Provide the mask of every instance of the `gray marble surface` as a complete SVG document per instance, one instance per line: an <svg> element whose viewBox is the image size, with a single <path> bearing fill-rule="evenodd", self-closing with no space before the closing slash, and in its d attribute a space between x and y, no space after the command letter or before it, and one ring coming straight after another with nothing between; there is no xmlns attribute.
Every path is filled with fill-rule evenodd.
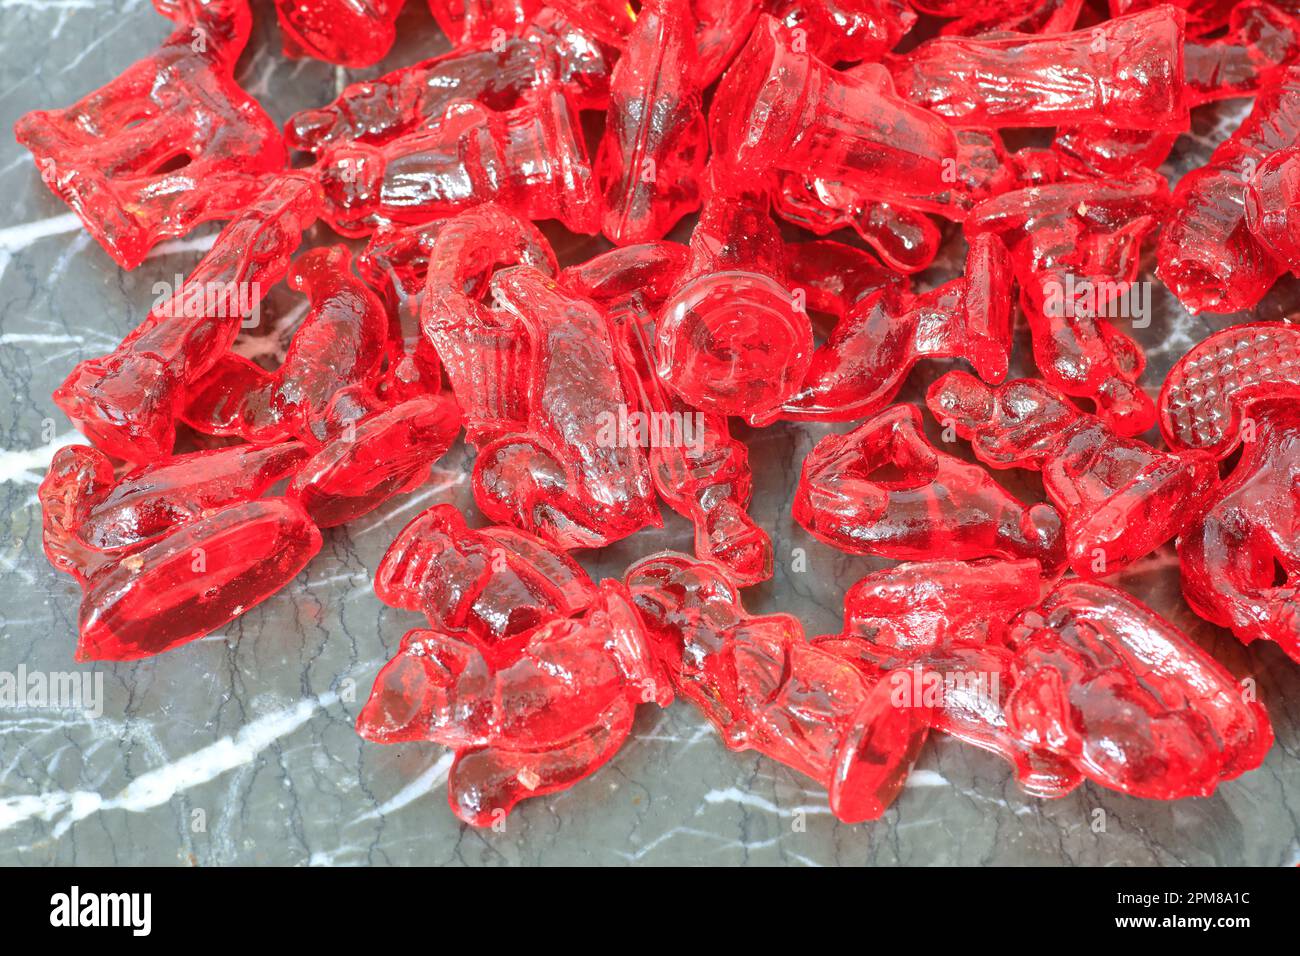
<svg viewBox="0 0 1300 956"><path fill-rule="evenodd" d="M1115 581L1164 612L1240 677L1255 676L1278 740L1264 767L1220 788L1212 798L1163 803L1129 799L1087 784L1065 799L1044 802L1020 794L1007 767L992 756L947 739L931 739L899 800L877 824L845 827L829 816L824 792L799 775L754 754L731 754L689 705L642 709L634 736L606 768L566 793L521 804L502 833L461 827L444 803L448 754L435 745L382 747L361 742L352 723L375 674L417 618L378 603L369 579L388 542L407 519L435 502L452 501L472 513L463 445L439 463L429 484L351 527L328 532L321 554L288 589L209 638L152 660L130 664L74 665L78 586L46 565L41 549L36 487L56 447L78 440L49 394L77 361L110 350L150 307L152 285L189 270L212 239L212 228L160 248L134 273L120 271L41 183L28 154L7 136L0 143L0 582L0 672L76 672L103 681L102 715L27 706L0 709L0 864L800 864L1295 864L1300 861L1300 670L1273 647L1246 648L1193 616L1178 598L1176 561L1166 548ZM66 105L147 53L169 30L146 0L0 0L0 123L6 131L28 109ZM827 428L779 426L749 434L757 488L753 512L774 537L778 561L775 579L747 592L750 609L797 613L811 635L838 630L844 589L883 562L844 555L811 539L788 516L801 459ZM259 24L238 76L278 119L330 97L347 75L321 63L284 60L269 3L255 3ZM1149 388L1192 343L1233 320L1218 315L1191 319L1157 285L1155 322L1138 334L1150 352ZM667 547L690 549L687 524L666 514L666 526L582 559L595 576L617 575L636 556ZM1179 143L1176 175L1203 156L1241 114L1240 105L1197 113L1195 131ZM443 43L422 4L412 0L392 66L434 51ZM276 350L296 314L291 297L275 294L262 339L243 343L246 354ZM1288 282L1259 311L1271 318L1292 314L1296 287ZM941 366L918 370L903 397L914 400ZM1042 496L1035 476L1002 475L1024 494ZM801 552L807 570L792 571Z"/></svg>

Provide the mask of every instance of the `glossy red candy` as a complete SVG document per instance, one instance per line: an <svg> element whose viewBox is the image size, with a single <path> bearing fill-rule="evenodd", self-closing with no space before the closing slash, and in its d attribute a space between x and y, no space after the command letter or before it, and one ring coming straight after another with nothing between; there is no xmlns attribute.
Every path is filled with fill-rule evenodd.
<svg viewBox="0 0 1300 956"><path fill-rule="evenodd" d="M1173 0L1172 5L1186 12L1189 36L1201 36L1215 31L1222 27L1229 16L1230 12L1237 4L1232 0ZM1111 16L1115 17L1168 4L1169 0L1110 0L1109 7Z"/></svg>
<svg viewBox="0 0 1300 956"><path fill-rule="evenodd" d="M1189 40L1185 47L1185 65L1189 105L1196 105L1221 99L1253 94L1277 76L1282 68L1300 57L1300 27L1294 19L1266 0L1247 0L1232 7L1228 32L1225 36L1210 40Z"/></svg>
<svg viewBox="0 0 1300 956"><path fill-rule="evenodd" d="M385 353L389 321L379 298L351 273L350 252L342 245L314 249L295 260L288 276L289 287L307 294L311 308L291 341L283 363L275 372L268 372L236 353L226 353L194 387L182 413L185 421L204 434L235 435L259 444L274 443L292 435L316 446L327 439L326 412L336 393L349 386L368 383L376 378Z"/></svg>
<svg viewBox="0 0 1300 956"><path fill-rule="evenodd" d="M464 414L468 441L479 445L503 433L522 427L528 418L533 358L530 341L518 317L505 310L497 297L482 301L489 288L489 279L498 266L525 265L548 276L555 273L555 256L543 237L529 224L496 205L486 204L439 224L430 245L422 235L411 261L425 272L426 287L420 309L422 334L437 350Z"/></svg>
<svg viewBox="0 0 1300 956"><path fill-rule="evenodd" d="M896 96L886 70L874 63L846 72L836 72L806 52L798 52L777 20L765 15L719 87L712 106L711 133L715 162L738 184L753 185L755 177L778 168L843 183L856 194L961 218L958 190L950 174L959 154L955 132L939 117Z"/></svg>
<svg viewBox="0 0 1300 956"><path fill-rule="evenodd" d="M540 0L428 0L429 8L442 30L455 46L493 39L502 40L520 34L542 6Z"/></svg>
<svg viewBox="0 0 1300 956"><path fill-rule="evenodd" d="M1140 434L1153 424L1155 412L1151 400L1136 384L1146 363L1138 344L1116 327L1118 320L1149 321L1149 306L1135 283L1143 240L1155 228L1168 205L1168 188L1163 176L1144 170L1134 170L1118 181L1073 176L1060 182L1003 193L976 206L967 222L967 235L995 232L1008 245L1021 291L1020 301L1032 330L1035 362L1044 378L1069 396L1088 398L1096 403L1098 414L1121 435Z"/></svg>
<svg viewBox="0 0 1300 956"><path fill-rule="evenodd" d="M448 450L459 432L462 420L458 405L448 396L421 395L386 409L361 408L295 475L286 494L299 502L317 525L324 528L343 524L369 513L395 495L412 491L428 480L431 465Z"/></svg>
<svg viewBox="0 0 1300 956"><path fill-rule="evenodd" d="M1048 36L1010 35L971 39L952 36L935 38L890 63L898 94L963 126L1005 128L1100 123L1114 128L1181 131L1187 129L1189 120L1183 61L1184 14L1172 6L1161 6L1149 11L1121 17L1092 28Z"/></svg>
<svg viewBox="0 0 1300 956"><path fill-rule="evenodd" d="M696 54L687 0L649 0L642 6L636 25L613 72L605 131L597 154L596 174L604 199L603 234L618 245L637 243L663 237L681 217L700 205L700 186L708 151L705 123L695 71Z"/></svg>
<svg viewBox="0 0 1300 956"><path fill-rule="evenodd" d="M395 22L407 0L275 0L276 11L284 38L284 54L291 58L309 56L339 65L356 68L371 66L379 61L389 51L396 37Z"/></svg>
<svg viewBox="0 0 1300 956"><path fill-rule="evenodd" d="M1205 450L1224 459L1240 447L1240 456L1212 499L1204 517L1178 540L1184 597L1199 615L1231 630L1242 641L1273 640L1293 659L1300 661L1300 606L1294 581L1300 573L1300 544L1295 477L1300 466L1300 416L1296 412L1300 391L1300 329L1281 323L1255 323L1224 329L1195 346L1172 368L1161 394L1161 430L1171 447Z"/></svg>
<svg viewBox="0 0 1300 956"><path fill-rule="evenodd" d="M431 629L444 633L469 636L492 660L505 660L518 653L518 639L555 617L567 618L577 615L594 601L597 590L581 567L561 552L551 551L542 541L510 528L469 529L462 515L452 505L435 505L408 524L396 537L375 572L375 596L388 605L426 614Z"/></svg>
<svg viewBox="0 0 1300 956"><path fill-rule="evenodd" d="M794 37L801 36L793 31L802 31L801 42L819 59L827 64L854 63L865 60L877 60L895 46L916 22L916 14L904 0L776 0L770 10Z"/></svg>
<svg viewBox="0 0 1300 956"><path fill-rule="evenodd" d="M287 155L274 122L234 81L232 72L252 28L247 0L191 0L166 6L179 25L154 55L136 63L111 82L64 110L29 112L15 123L15 138L32 152L46 185L70 206L94 238L122 268L135 269L158 241L184 235L201 222L234 216L258 197L271 173L286 166Z"/></svg>
<svg viewBox="0 0 1300 956"><path fill-rule="evenodd" d="M927 734L929 719L927 708L894 706L887 686L866 679L851 663L806 641L801 624L792 615L751 616L721 567L669 552L644 558L628 569L625 579L646 628L653 651L677 693L699 706L731 750L753 749L811 777L827 789L832 813L847 823L879 818L901 789Z"/></svg>
<svg viewBox="0 0 1300 956"><path fill-rule="evenodd" d="M576 27L551 15L543 15L519 37L483 40L390 72L379 78L350 84L328 105L295 113L286 124L285 137L292 148L319 154L329 145L344 141L380 144L415 130L440 117L455 100L472 100L498 112L517 108L531 91L550 82L559 83L579 109L603 109L607 102L611 63L601 46Z"/></svg>
<svg viewBox="0 0 1300 956"><path fill-rule="evenodd" d="M1024 506L999 485L983 469L943 453L930 444L922 431L920 411L913 405L895 405L846 434L826 436L805 459L792 510L796 520L815 537L845 551L904 560L993 557L1038 560L1048 575L1058 573L1065 561L1060 515L1049 505Z"/></svg>
<svg viewBox="0 0 1300 956"><path fill-rule="evenodd" d="M823 236L842 228L852 228L875 253L891 268L902 273L915 273L927 268L936 258L942 238L939 229L928 215L922 212L859 198L838 185L818 179L810 179L796 172L777 172L777 186L772 192L774 209L781 218Z"/></svg>
<svg viewBox="0 0 1300 956"><path fill-rule="evenodd" d="M1151 799L1174 799L1211 794L1220 783L1259 766L1273 742L1273 732L1265 710L1223 667L1159 615L1115 587L1069 579L1057 586L1040 607L1019 616L1010 641L1016 653L1015 686L1007 705L1008 729L1020 739L1071 761L1091 780L1129 795Z"/></svg>
<svg viewBox="0 0 1300 956"><path fill-rule="evenodd" d="M1145 130L1119 130L1097 125L1059 128L1051 148L1067 163L1086 175L1119 178L1127 177L1137 167L1154 170L1164 163L1180 134L1176 132L1153 132Z"/></svg>
<svg viewBox="0 0 1300 956"><path fill-rule="evenodd" d="M1045 492L1064 519L1070 567L1082 577L1099 577L1115 573L1182 532L1197 519L1217 481L1218 471L1214 456L1193 450L1178 454L1159 451L1137 439L1121 437L1097 417L1081 411L1047 383L1033 379L1018 379L994 389L965 372L953 371L932 384L926 399L936 418L970 441L979 460L995 468L1024 467L1042 471Z"/></svg>
<svg viewBox="0 0 1300 956"><path fill-rule="evenodd" d="M88 446L69 446L58 451L39 492L44 516L45 549L53 566L76 576L84 591L79 618L78 660L133 660L160 653L207 634L274 594L299 572L319 549L322 537L307 515L291 500L254 500L301 464L307 452L297 442L259 449L244 446L175 457L136 469L118 482L106 455Z"/></svg>
<svg viewBox="0 0 1300 956"><path fill-rule="evenodd" d="M814 644L853 663L866 677L888 687L897 704L928 706L932 729L995 754L1010 763L1023 790L1038 797L1060 797L1082 783L1083 775L1071 761L1021 739L1008 726L1007 708L1014 689L1016 654L1007 646L1015 616L1038 602L1043 580L1036 560L982 560L973 562L939 561L907 563L866 576L845 595L845 619L842 634L817 638Z"/></svg>
<svg viewBox="0 0 1300 956"><path fill-rule="evenodd" d="M568 292L535 268L520 266L498 272L491 281L491 296L503 318L511 322L510 338L519 337L524 354L514 357L527 365L515 371L524 389L509 412L523 418L502 422L493 439L483 441L474 465L473 488L477 505L491 520L518 526L561 548L600 547L659 522L649 468L641 448L628 440L619 423L628 410L607 319L592 302ZM443 313L439 334L466 351L476 348L471 330L454 327L455 313ZM439 349L451 375L451 350Z"/></svg>
<svg viewBox="0 0 1300 956"><path fill-rule="evenodd" d="M1010 352L1011 324L1011 270L1009 256L997 237L985 234L972 240L966 275L914 297L894 285L882 285L845 308L826 342L817 349L799 391L780 408L782 418L841 422L859 419L883 409L897 393L914 364L924 358L967 357L985 377L997 380L1006 376Z"/></svg>
<svg viewBox="0 0 1300 956"><path fill-rule="evenodd" d="M458 817L473 826L489 826L502 820L519 800L565 789L605 764L630 733L637 704L647 702L669 703L672 695L648 647L644 630L624 588L615 581L604 582L591 605L578 617L554 617L520 636L520 650L507 661L492 662L474 640L434 630L413 630L405 636L399 654L382 669L357 724L361 736L385 744L427 739L454 748L457 753L448 779L449 803Z"/></svg>
<svg viewBox="0 0 1300 956"><path fill-rule="evenodd" d="M1163 619L1116 588L1072 579L1061 583L1038 605L1039 578L1033 562L979 562L973 565L909 564L868 576L847 594L844 633L816 640L815 646L834 652L909 702L932 706L932 727L1011 761L1023 789L1040 797L1062 796L1086 777L1109 788L1145 798L1168 799L1209 795L1220 782L1259 766L1272 743L1272 731L1264 711L1221 666Z"/></svg>
<svg viewBox="0 0 1300 956"><path fill-rule="evenodd" d="M812 356L812 330L808 315L784 283L783 245L775 225L770 218L766 193L753 189L726 190L715 177L690 240L691 256L678 285L661 310L656 329L657 376L688 404L705 412L722 415L760 416L777 408L797 390Z"/></svg>
<svg viewBox="0 0 1300 956"><path fill-rule="evenodd" d="M1297 230L1300 220L1300 146L1291 146L1272 154L1256 168L1246 188L1245 201L1246 224L1254 238L1282 265L1294 274L1300 274L1300 235Z"/></svg>
<svg viewBox="0 0 1300 956"><path fill-rule="evenodd" d="M1190 311L1234 312L1254 306L1286 268L1247 228L1245 206L1247 185L1271 155L1300 141L1300 65L1293 65L1256 97L1251 113L1235 132L1215 149L1207 164L1184 175L1174 190L1172 213L1163 226L1157 249L1158 275Z"/></svg>
<svg viewBox="0 0 1300 956"><path fill-rule="evenodd" d="M1057 34L1074 29L1084 4L1082 0L999 0L995 2L974 4L942 0L936 3L925 3L924 8L943 7L948 11L941 15L958 18L942 26L940 34L973 37L993 34L1014 33ZM912 3L918 9L922 9L924 4Z"/></svg>
<svg viewBox="0 0 1300 956"><path fill-rule="evenodd" d="M549 86L538 90L526 105L501 113L472 102L455 101L429 125L378 145L344 142L328 147L315 168L325 194L323 217L343 236L364 236L385 224L416 224L447 216L471 206L494 200L531 220L557 219L574 232L593 234L599 230L600 202L573 104L559 87Z"/></svg>
<svg viewBox="0 0 1300 956"><path fill-rule="evenodd" d="M243 322L255 314L262 296L289 271L289 258L305 230L314 222L320 205L319 190L308 177L290 174L276 180L221 231L213 246L178 289L163 297L112 354L81 362L54 393L54 401L97 446L113 456L134 462L152 461L170 454L175 441L175 423L189 389L228 351Z"/></svg>
<svg viewBox="0 0 1300 956"><path fill-rule="evenodd" d="M624 374L625 394L636 397L636 409L629 418L627 429L647 451L655 488L662 500L694 525L696 556L724 565L734 583L745 587L770 578L773 570L772 541L747 513L752 493L752 476L746 446L731 436L725 417L696 411L662 385L655 373L652 346L655 315L685 264L688 250L673 243L660 242L621 248L565 270L563 281L602 306L613 328L616 355Z"/></svg>

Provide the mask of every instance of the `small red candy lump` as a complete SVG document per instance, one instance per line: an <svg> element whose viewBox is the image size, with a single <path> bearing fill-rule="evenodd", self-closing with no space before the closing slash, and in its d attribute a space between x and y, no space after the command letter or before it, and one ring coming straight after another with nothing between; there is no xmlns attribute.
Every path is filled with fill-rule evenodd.
<svg viewBox="0 0 1300 956"><path fill-rule="evenodd" d="M617 756L642 705L697 707L730 750L752 750L809 778L845 824L888 813L933 734L1001 756L1026 794L1057 798L1087 783L1148 800L1203 796L1264 762L1274 736L1262 703L1173 623L1116 585L1172 541L1188 608L1247 643L1270 641L1300 663L1300 326L1248 314L1198 342L1165 336L1182 354L1161 384L1132 333L1149 325L1151 269L1190 313L1252 310L1287 272L1300 277L1300 25L1290 4L1051 0L429 0L442 39L402 0L276 0L285 54L374 71L346 78L279 128L233 76L254 22L247 0L154 0L173 28L159 50L68 108L28 112L14 128L46 183L123 269L137 268L158 242L224 220L212 245L112 351L74 366L52 399L90 442L59 449L39 490L48 560L81 586L76 659L122 661L158 655L216 631L293 582L335 531L421 487L463 434L467 462L397 536L374 572L376 597L425 621L393 643L356 724L366 740L450 747L449 804L466 825L498 826L519 802L572 787ZM789 600L770 504L788 507L794 542L894 562L847 589L840 633L811 638L794 615L747 610ZM1207 163L1185 163L1192 110L1251 97L1247 118L1215 134ZM306 302L273 330L260 314L280 280ZM593 582L580 560L616 543L623 576ZM429 30L425 60L391 63L398 30ZM803 459L782 460L770 435L819 438ZM1041 492L1008 491L1013 468L1040 474Z"/></svg>

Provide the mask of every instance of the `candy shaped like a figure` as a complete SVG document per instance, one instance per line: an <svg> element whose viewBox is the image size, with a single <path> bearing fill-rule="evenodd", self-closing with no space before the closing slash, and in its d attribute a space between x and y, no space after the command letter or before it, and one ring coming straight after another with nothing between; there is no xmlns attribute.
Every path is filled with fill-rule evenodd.
<svg viewBox="0 0 1300 956"><path fill-rule="evenodd" d="M478 41L490 40L495 36L502 39L520 34L542 6L540 0L427 0L430 10L442 30L456 47Z"/></svg>
<svg viewBox="0 0 1300 956"><path fill-rule="evenodd" d="M659 378L689 405L717 415L760 416L781 406L799 387L812 356L812 327L805 308L784 284L783 242L769 215L767 193L753 188L725 193L714 178L690 241L691 257L674 292L663 305L656 327L656 372Z"/></svg>
<svg viewBox="0 0 1300 956"><path fill-rule="evenodd" d="M896 96L887 72L877 64L865 64L851 71L837 72L807 53L797 51L781 24L765 14L717 90L710 120L715 165L737 185L750 183L769 170L784 169L843 183L858 195L961 218L960 193L950 177L959 152L955 133L943 119Z"/></svg>
<svg viewBox="0 0 1300 956"><path fill-rule="evenodd" d="M350 252L342 245L310 250L294 262L288 277L289 287L307 294L311 308L293 337L280 368L270 373L234 352L225 354L195 385L182 413L186 423L207 434L236 435L257 444L271 444L292 436L316 446L327 439L326 412L336 393L349 386L368 383L375 379L385 355L389 320L377 295L352 275Z"/></svg>
<svg viewBox="0 0 1300 956"><path fill-rule="evenodd" d="M1115 587L1073 579L1062 582L1039 604L1040 580L1035 562L981 562L972 564L938 563L907 564L868 576L846 594L846 619L842 634L818 639L814 645L838 654L906 700L931 707L933 729L998 754L1014 766L1021 788L1038 797L1061 797L1087 778L1111 789L1148 799L1171 799L1208 795L1220 784L1260 765L1271 744L1272 730L1262 705L1248 698L1226 670L1162 618Z"/></svg>
<svg viewBox="0 0 1300 956"><path fill-rule="evenodd" d="M523 107L500 113L473 102L455 101L430 125L378 145L345 142L329 147L314 168L325 193L324 218L344 236L364 236L384 224L418 224L445 217L487 201L495 201L532 220L557 219L574 232L589 234L599 232L600 202L574 106L559 87L551 86L538 90Z"/></svg>
<svg viewBox="0 0 1300 956"><path fill-rule="evenodd" d="M611 78L610 105L596 163L596 172L604 198L603 234L620 246L663 237L682 216L700 206L700 184L708 151L705 124L695 72L695 50L687 0L653 0L644 4Z"/></svg>
<svg viewBox="0 0 1300 956"><path fill-rule="evenodd" d="M284 169L288 157L274 122L234 81L233 70L252 27L247 0L190 0L163 8L179 25L155 54L134 64L112 81L64 110L29 112L15 123L15 138L32 152L44 183L71 207L97 242L125 269L136 268L159 241L184 235L202 222L234 216L256 199L273 172Z"/></svg>
<svg viewBox="0 0 1300 956"><path fill-rule="evenodd" d="M923 358L967 357L987 379L999 380L1007 374L1011 341L1011 267L1008 252L996 236L985 234L971 239L966 275L914 297L896 285L881 286L844 309L828 340L817 349L799 391L779 409L781 418L826 421L856 420L881 410L892 400L915 363ZM755 419L762 423L776 416Z"/></svg>
<svg viewBox="0 0 1300 956"><path fill-rule="evenodd" d="M220 232L213 246L179 288L163 298L111 354L81 362L54 393L54 401L92 442L112 456L133 462L149 462L170 454L175 440L175 426L189 388L228 351L244 321L255 314L263 295L288 272L290 256L317 215L320 205L319 188L306 176L290 174L275 181Z"/></svg>
<svg viewBox="0 0 1300 956"><path fill-rule="evenodd" d="M1142 243L1168 207L1169 193L1163 176L1140 168L1117 182L1076 176L1058 182L1007 192L975 206L966 224L968 237L989 231L1001 237L1009 249L1033 339L1035 363L1046 380L1069 396L1087 398L1096 403L1098 414L1121 435L1138 435L1154 424L1154 403L1136 383L1145 366L1145 356L1136 342L1113 326L1111 319L1149 320L1149 301L1142 298L1143 288L1136 284Z"/></svg>
<svg viewBox="0 0 1300 956"><path fill-rule="evenodd" d="M1247 187L1245 198L1245 221L1253 237L1282 265L1294 274L1300 274L1300 239L1296 236L1300 223L1300 146L1291 146L1272 154L1257 167Z"/></svg>
<svg viewBox="0 0 1300 956"><path fill-rule="evenodd" d="M1256 323L1224 329L1195 346L1172 368L1161 394L1161 430L1171 448L1202 449L1224 459L1240 448L1240 458L1218 488L1203 518L1180 538L1178 545L1184 597L1199 616L1230 629L1241 641L1272 640L1294 660L1300 661L1300 528L1296 476L1300 471L1300 329L1281 323Z"/></svg>
<svg viewBox="0 0 1300 956"><path fill-rule="evenodd" d="M967 373L954 370L932 384L926 401L936 418L971 442L977 458L995 468L1023 467L1042 471L1045 492L1064 519L1070 567L1083 578L1114 574L1182 532L1198 519L1218 481L1216 458L1204 452L1163 453L1136 439L1119 436L1103 421L1074 407L1066 398L1042 380L1018 379L993 389Z"/></svg>
<svg viewBox="0 0 1300 956"><path fill-rule="evenodd" d="M499 527L471 530L455 507L442 503L419 515L398 534L375 572L375 595L387 605L425 614L433 631L467 637L476 643L491 661L504 662L518 653L519 643L530 631L552 619L573 617L592 604L597 590L581 567L565 554L551 550L544 542L514 529Z"/></svg>
<svg viewBox="0 0 1300 956"><path fill-rule="evenodd" d="M876 555L900 560L993 557L1038 560L1047 575L1056 575L1066 563L1060 515L1049 505L1024 506L980 468L939 451L923 435L919 408L897 404L844 435L826 436L805 459L793 506L794 518L815 537L850 553Z"/></svg>
<svg viewBox="0 0 1300 956"><path fill-rule="evenodd" d="M407 0L275 0L276 11L284 37L284 54L291 58L307 56L342 66L359 68L373 65L386 55L396 38L395 22Z"/></svg>
<svg viewBox="0 0 1300 956"><path fill-rule="evenodd" d="M1081 784L1084 775L1070 761L1020 739L1008 726L1007 707L1014 689L1015 654L1007 645L1016 615L1038 603L1044 582L1036 560L983 560L973 562L935 561L907 563L868 575L848 590L844 598L845 618L841 634L817 638L813 644L850 662L869 679L888 687L895 703L928 707L932 729L997 755L1013 766L1019 786L1029 794L1046 798L1063 796Z"/></svg>
<svg viewBox="0 0 1300 956"><path fill-rule="evenodd" d="M560 287L555 281L531 267L517 266L494 274L490 293L498 311L508 316L528 359L520 403L509 410L524 417L501 423L496 436L480 446L471 482L477 505L491 520L520 527L561 548L600 547L660 522L648 465L641 448L622 439L619 413L626 415L627 407L608 323L595 304ZM439 333L454 341L460 332L446 322ZM449 352L442 352L451 374ZM475 345L462 339L465 351Z"/></svg>
<svg viewBox="0 0 1300 956"><path fill-rule="evenodd" d="M1158 275L1190 311L1234 312L1255 306L1286 268L1248 228L1246 216L1247 185L1274 153L1295 145L1300 137L1300 65L1293 65L1256 97L1250 114L1229 138L1218 146L1206 164L1182 176L1174 190L1171 215L1164 224L1157 247ZM1263 234L1272 235L1267 219L1286 216L1286 210L1274 208L1261 218ZM1276 179L1266 171L1265 184L1276 184Z"/></svg>
<svg viewBox="0 0 1300 956"><path fill-rule="evenodd" d="M1017 738L1073 762L1086 777L1104 786L1136 797L1171 800L1212 794L1219 784L1259 766L1273 743L1273 731L1263 705L1249 696L1228 671L1163 618L1119 589L1095 582L1068 580L1058 585L1040 606L1019 616L1010 640L1016 656L1014 686L1007 705L1008 728Z"/></svg>
<svg viewBox="0 0 1300 956"><path fill-rule="evenodd" d="M627 437L647 449L652 479L661 500L693 523L696 555L720 563L739 586L748 586L770 578L773 570L772 541L747 512L752 495L752 476L746 446L731 436L725 417L696 411L662 385L655 373L652 346L655 316L688 259L686 249L674 243L658 242L617 249L565 270L562 281L602 306L611 324L617 358L625 374L625 392L636 399L636 411L629 418Z"/></svg>
<svg viewBox="0 0 1300 956"><path fill-rule="evenodd" d="M916 14L904 0L777 0L771 11L789 31L800 30L811 52L826 64L854 63L866 60L875 61L894 47L916 22Z"/></svg>
<svg viewBox="0 0 1300 956"><path fill-rule="evenodd" d="M471 826L489 826L502 820L520 800L566 789L597 770L612 757L630 733L637 704L655 702L665 707L673 695L650 651L639 617L622 585L604 581L589 607L577 617L554 617L522 635L518 652L506 661L492 662L474 640L435 630L413 630L404 637L399 654L382 669L356 726L365 739L381 743L430 740L455 749L455 758L447 783L452 812Z"/></svg>
<svg viewBox="0 0 1300 956"><path fill-rule="evenodd" d="M1227 35L1211 40L1189 40L1184 48L1189 105L1196 105L1221 99L1253 94L1274 79L1281 69L1300 57L1300 27L1294 19L1266 0L1248 0L1233 6Z"/></svg>
<svg viewBox="0 0 1300 956"><path fill-rule="evenodd" d="M257 500L266 490L300 466L308 452L296 441L265 448L237 447L178 456L136 469L117 481L110 461L102 452L87 446L68 446L57 452L40 489L46 554L56 569L75 575L83 590L79 619L78 660L134 660L160 653L212 632L275 593L299 573L320 548L321 534L302 508L288 499Z"/></svg>
<svg viewBox="0 0 1300 956"><path fill-rule="evenodd" d="M525 427L531 395L533 362L532 343L520 320L495 297L482 301L493 272L499 266L525 265L548 276L556 273L555 258L544 238L531 225L499 207L489 204L468 211L440 224L427 251L414 254L417 276L421 263L427 281L420 309L422 334L436 348L465 417L468 441L480 446L499 435Z"/></svg>
<svg viewBox="0 0 1300 956"><path fill-rule="evenodd" d="M295 113L286 124L285 135L290 147L319 155L329 145L343 141L382 144L437 119L456 100L473 100L492 110L504 111L518 107L529 93L551 81L561 84L579 109L603 109L607 101L611 65L602 47L571 24L544 14L519 37L483 40L387 73L380 78L350 84L328 105Z"/></svg>
<svg viewBox="0 0 1300 956"><path fill-rule="evenodd" d="M786 614L757 616L747 613L723 568L671 552L645 558L628 569L625 578L655 654L676 692L700 708L732 751L751 749L804 773L827 789L831 810L839 819L850 823L879 818L898 794L925 739L930 716L926 707L895 706L885 685L869 680L847 660L807 642L798 619Z"/></svg>
<svg viewBox="0 0 1300 956"><path fill-rule="evenodd" d="M446 453L458 435L462 420L460 409L450 397L442 395L420 395L388 408L369 403L363 393L361 407L335 419L340 423L330 430L330 440L296 472L286 494L299 502L320 528L338 526L371 512L393 496L414 490L428 479L432 464ZM341 396L344 400L354 397L345 392ZM338 398L331 412L338 412Z"/></svg>
<svg viewBox="0 0 1300 956"><path fill-rule="evenodd" d="M918 272L928 267L937 255L943 237L934 221L925 213L853 196L837 184L806 177L797 172L777 172L777 186L772 190L773 208L781 218L823 237L841 228L852 228L863 240L891 269L907 274Z"/></svg>
<svg viewBox="0 0 1300 956"><path fill-rule="evenodd" d="M935 38L890 63L898 94L964 127L1051 127L1084 122L1102 123L1113 128L1182 131L1188 128L1189 116L1184 73L1184 12L1168 5L1069 33L1044 36L1016 35L969 39L951 36Z"/></svg>

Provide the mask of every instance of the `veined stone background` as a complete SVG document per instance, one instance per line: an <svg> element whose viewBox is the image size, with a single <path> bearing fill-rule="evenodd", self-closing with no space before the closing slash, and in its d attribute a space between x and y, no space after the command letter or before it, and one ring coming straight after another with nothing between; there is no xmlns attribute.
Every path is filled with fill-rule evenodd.
<svg viewBox="0 0 1300 956"><path fill-rule="evenodd" d="M29 154L12 140L13 121L31 109L65 107L149 53L172 28L145 0L0 0L0 196L0 649L0 671L76 672L103 678L103 715L0 707L0 864L626 864L1295 864L1300 862L1300 669L1273 646L1242 647L1231 635L1197 619L1180 600L1176 559L1168 546L1113 581L1166 615L1240 677L1254 676L1278 738L1263 768L1223 785L1211 798L1166 802L1134 800L1087 783L1065 798L1045 802L1019 793L1008 766L993 756L947 738L931 738L897 803L876 823L846 827L829 815L825 792L797 773L753 753L731 754L692 706L643 707L633 736L606 767L569 791L520 804L501 833L460 825L445 804L449 752L433 744L383 747L361 741L352 726L375 675L419 617L380 605L369 582L382 553L404 523L432 503L453 502L480 524L469 495L470 455L461 442L436 466L428 484L349 527L326 532L322 552L288 588L212 636L148 661L77 666L73 661L79 588L46 564L36 489L56 447L80 440L49 397L76 362L108 351L149 311L154 285L189 271L213 241L215 226L162 246L133 273L120 271L41 181ZM844 590L886 562L842 554L810 538L789 516L802 459L829 427L784 424L743 434L750 445L756 488L752 512L774 538L776 577L744 595L750 611L796 613L810 635L839 631ZM411 0L398 26L403 37L380 69L347 72L316 61L284 59L271 3L256 0L257 25L237 77L280 123L296 110L327 102L346 83L437 53L447 46L421 0ZM1188 316L1158 282L1153 284L1154 321L1134 333L1147 349L1146 387L1154 396L1168 367L1196 341L1247 316ZM668 547L690 551L690 526L664 508L665 526L580 557L594 577L617 576L638 556ZM1167 171L1172 178L1199 164L1239 120L1249 103L1235 101L1195 112L1193 131L1180 140ZM304 304L278 288L263 310L263 327L239 345L245 355L280 353ZM1255 312L1262 318L1287 318L1300 300L1300 285L1287 280ZM548 229L564 262L585 258L609 244ZM914 373L899 400L914 401L950 363L928 363ZM996 476L1023 495L1042 500L1037 475L1012 471ZM923 281L937 284L962 262L958 237ZM1031 372L1024 322L1017 335L1017 373ZM339 241L319 225L306 244Z"/></svg>

